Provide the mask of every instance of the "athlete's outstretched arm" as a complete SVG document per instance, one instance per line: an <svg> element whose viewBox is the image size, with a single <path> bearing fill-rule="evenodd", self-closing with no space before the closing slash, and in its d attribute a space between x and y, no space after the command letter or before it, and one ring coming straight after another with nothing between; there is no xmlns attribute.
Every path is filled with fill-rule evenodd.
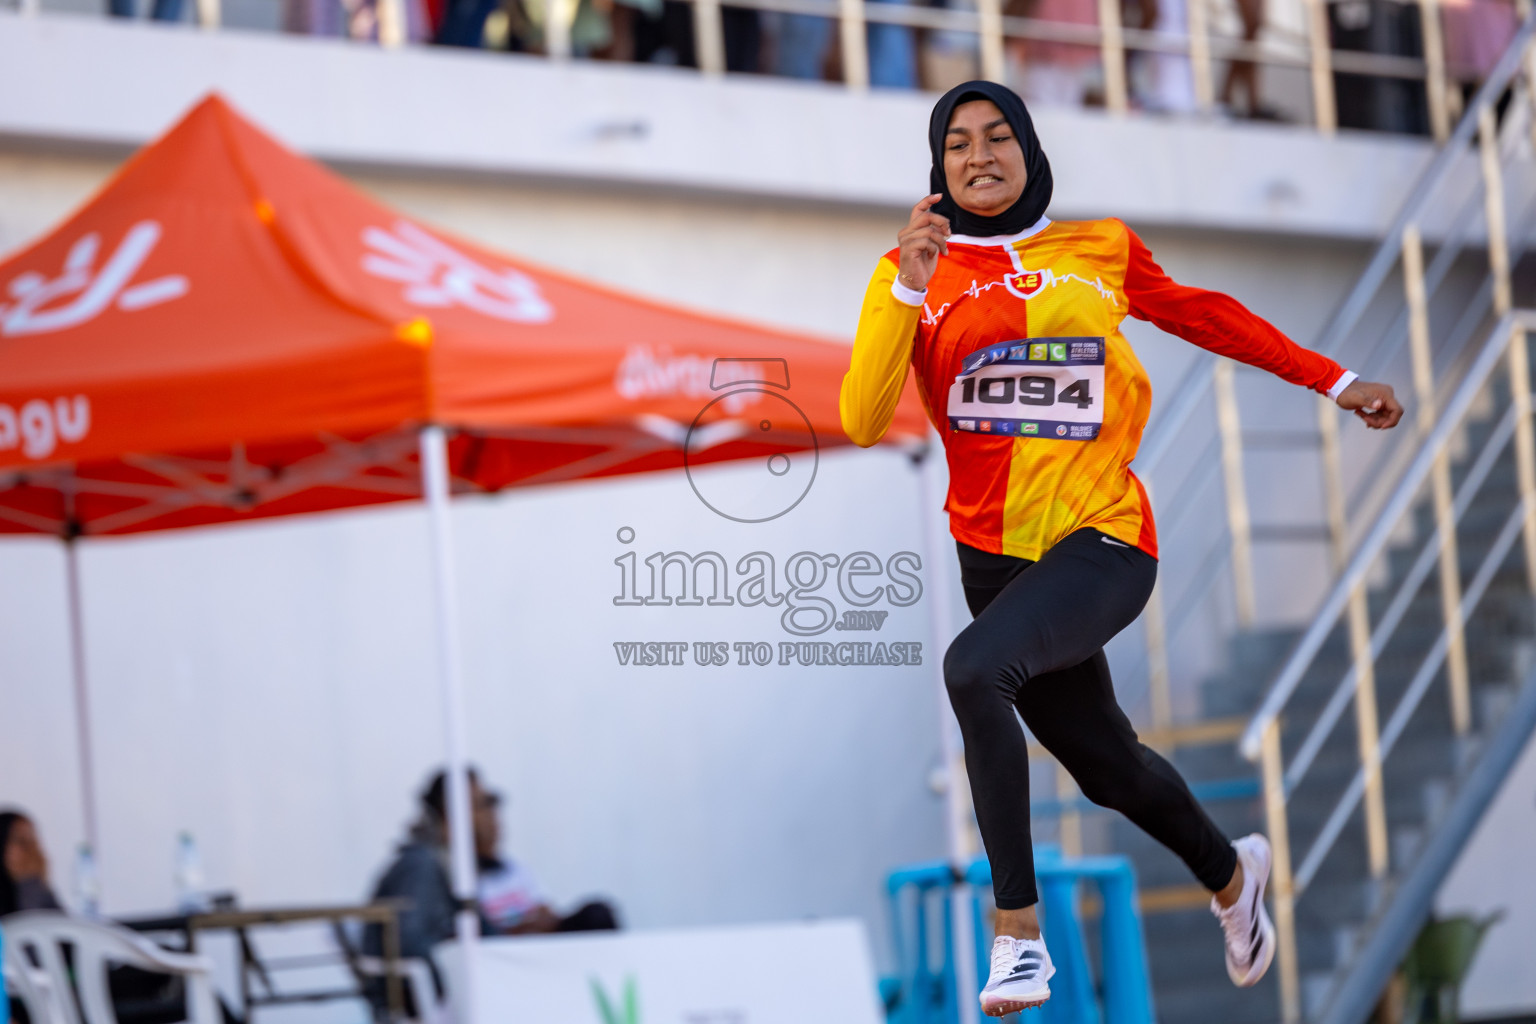
<svg viewBox="0 0 1536 1024"><path fill-rule="evenodd" d="M897 283L898 268L888 259L882 257L866 291L854 343L850 367L841 385L840 414L843 427L851 441L864 448L880 442L893 420L908 373L923 295Z"/></svg>
<svg viewBox="0 0 1536 1024"><path fill-rule="evenodd" d="M1354 411L1368 426L1380 429L1395 426L1403 412L1389 385L1361 380L1331 359L1295 344L1277 329L1226 294L1177 284L1166 275L1134 232L1127 228L1128 250L1124 289L1132 316L1149 321L1165 331L1216 353L1268 371L1288 381L1330 396L1344 409Z"/></svg>

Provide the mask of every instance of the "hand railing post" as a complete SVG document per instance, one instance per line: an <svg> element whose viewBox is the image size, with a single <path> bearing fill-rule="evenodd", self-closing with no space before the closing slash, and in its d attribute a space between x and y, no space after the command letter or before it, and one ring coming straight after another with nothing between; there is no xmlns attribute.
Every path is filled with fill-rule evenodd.
<svg viewBox="0 0 1536 1024"><path fill-rule="evenodd" d="M554 59L566 59L572 56L571 26L574 16L575 0L543 0L545 47L547 55ZM700 4L708 0L699 0Z"/></svg>
<svg viewBox="0 0 1536 1024"><path fill-rule="evenodd" d="M1450 134L1450 116L1448 90L1440 11L1438 0L1421 0L1419 5L1421 29L1426 68L1426 88L1431 134L1436 144L1444 144Z"/></svg>
<svg viewBox="0 0 1536 1024"><path fill-rule="evenodd" d="M1106 109L1115 114L1124 114L1128 109L1128 91L1120 5L1120 0L1098 0L1098 7Z"/></svg>
<svg viewBox="0 0 1536 1024"><path fill-rule="evenodd" d="M1227 516L1231 542L1232 569L1238 624L1245 629L1255 622L1255 595L1252 562L1251 524L1244 473L1240 417L1235 392L1234 363L1221 357L1214 367L1213 386L1221 446Z"/></svg>
<svg viewBox="0 0 1536 1024"><path fill-rule="evenodd" d="M1447 638L1446 666L1454 732L1460 737L1470 729L1470 687L1461 610L1461 587L1453 492L1448 453L1443 447L1436 454L1432 472L1433 503L1439 546L1439 572L1442 617ZM1428 437L1435 427L1436 417L1427 293L1424 280L1422 242L1418 224L1408 224L1403 235L1403 257L1413 375L1417 404L1417 420L1421 436Z"/></svg>
<svg viewBox="0 0 1536 1024"><path fill-rule="evenodd" d="M389 49L399 48L405 44L407 32L404 0L377 0L378 40L380 46Z"/></svg>
<svg viewBox="0 0 1536 1024"><path fill-rule="evenodd" d="M1356 584L1350 592L1348 606L1350 645L1355 667L1355 703L1358 754L1364 773L1364 806L1368 862L1371 876L1376 879L1385 878L1389 865L1388 838L1383 785L1381 771L1379 720L1370 637L1371 630L1367 597L1363 584Z"/></svg>
<svg viewBox="0 0 1536 1024"><path fill-rule="evenodd" d="M1215 94L1209 33L1209 18L1205 0L1188 0L1189 55L1193 88L1197 109L1202 113L1210 113L1215 107Z"/></svg>
<svg viewBox="0 0 1536 1024"><path fill-rule="evenodd" d="M983 79L1005 85L1006 72L1005 43L1001 0L978 0L979 36L978 42L981 73Z"/></svg>
<svg viewBox="0 0 1536 1024"><path fill-rule="evenodd" d="M1513 404L1516 411L1515 444L1519 493L1524 509L1523 538L1528 586L1536 594L1536 434L1532 422L1532 406L1527 333L1523 327L1515 326L1509 342L1508 360Z"/></svg>
<svg viewBox="0 0 1536 1024"><path fill-rule="evenodd" d="M1301 1016L1299 976L1294 908L1295 899L1290 853L1279 717L1268 721L1262 735L1261 772L1267 832L1272 854L1270 883L1277 940L1276 960L1279 974L1282 1024L1298 1024Z"/></svg>
<svg viewBox="0 0 1536 1024"><path fill-rule="evenodd" d="M694 0L693 15L696 54L699 69L703 74L713 76L723 75L726 69L723 24L719 0ZM844 47L845 67L847 60L847 45L845 40ZM867 84L867 68L863 84ZM862 23L860 29L862 40Z"/></svg>
<svg viewBox="0 0 1536 1024"><path fill-rule="evenodd" d="M1172 725L1170 674L1167 650L1166 619L1163 606L1160 580L1154 586L1143 613L1149 669L1148 686L1151 721L1154 730L1164 730Z"/></svg>
<svg viewBox="0 0 1536 1024"><path fill-rule="evenodd" d="M870 78L866 25L862 0L840 0L840 35L844 82L847 87L857 90L868 90ZM718 0L712 0L715 4L718 12ZM721 65L723 71L723 45Z"/></svg>
<svg viewBox="0 0 1536 1024"><path fill-rule="evenodd" d="M1516 412L1515 448L1517 477L1521 501L1524 507L1523 540L1528 586L1536 593L1536 438L1531 419L1531 385L1526 332L1518 326L1510 338L1508 360L1512 403ZM1485 190L1485 218L1487 226L1489 261L1493 285L1493 304L1495 315L1502 316L1512 308L1512 293L1502 170L1500 164L1497 124L1491 107L1485 106L1479 111L1479 146ZM1536 106L1536 47L1527 52L1527 87L1532 104Z"/></svg>
<svg viewBox="0 0 1536 1024"><path fill-rule="evenodd" d="M1495 316L1502 316L1512 309L1512 292L1506 220L1505 199L1500 161L1498 132L1494 112L1491 106L1485 105L1478 111L1480 161L1485 190L1485 216L1488 238L1489 267L1493 286L1493 307Z"/></svg>
<svg viewBox="0 0 1536 1024"><path fill-rule="evenodd" d="M1322 135L1333 135L1337 128L1337 113L1331 64L1331 48L1326 8L1322 0L1304 0L1309 44L1310 77L1316 130Z"/></svg>
<svg viewBox="0 0 1536 1024"><path fill-rule="evenodd" d="M1342 572L1347 562L1348 524L1338 420L1338 410L1335 400L1320 394L1317 401L1325 512L1328 533L1330 563L1334 573Z"/></svg>
<svg viewBox="0 0 1536 1024"><path fill-rule="evenodd" d="M1172 725L1170 674L1167 650L1167 623L1162 600L1160 579L1155 581L1142 616L1148 660L1148 687L1151 721L1154 730L1164 730ZM1142 480L1142 487L1149 505L1156 508L1151 481Z"/></svg>
<svg viewBox="0 0 1536 1024"><path fill-rule="evenodd" d="M1364 796L1368 860L1373 878L1385 877L1389 862L1384 795L1380 771L1379 730L1368 601L1363 584L1355 584L1348 595L1348 624L1351 655L1355 670L1355 696L1358 752L1365 771L1365 791ZM1325 496L1335 571L1342 572L1346 564L1347 526L1335 402L1322 395L1319 413L1319 424L1322 441Z"/></svg>

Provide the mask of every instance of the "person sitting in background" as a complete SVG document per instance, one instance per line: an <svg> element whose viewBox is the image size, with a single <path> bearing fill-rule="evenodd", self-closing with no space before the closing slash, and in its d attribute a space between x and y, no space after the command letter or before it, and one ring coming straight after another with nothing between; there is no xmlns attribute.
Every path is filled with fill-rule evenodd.
<svg viewBox="0 0 1536 1024"><path fill-rule="evenodd" d="M48 884L48 864L34 825L24 814L14 811L0 812L0 918L22 911L60 909L59 903ZM14 996L9 1001L9 1018L16 1024L28 1024L29 1019L25 1006Z"/></svg>
<svg viewBox="0 0 1536 1024"><path fill-rule="evenodd" d="M10 810L0 813L0 918L19 912L63 909L49 884L48 861L34 823L22 812ZM108 984L118 1024L168 1024L186 1019L185 982L178 976L147 971L125 965L111 968L108 973ZM12 1024L28 1024L29 1018L24 1005L12 998L10 1004ZM224 1020L232 1024L236 1019L220 1002Z"/></svg>
<svg viewBox="0 0 1536 1024"><path fill-rule="evenodd" d="M455 928L448 834L446 773L439 771L420 795L421 815L374 889L374 899L405 898L410 905L400 913L400 951L406 957L427 957L434 945L453 937ZM500 795L481 786L477 771L469 769L478 884L478 905L482 933L496 935L510 935L617 929L616 915L608 904L594 901L563 917L550 907L525 867L500 857ZM381 935L373 928L365 940L365 950L377 956L381 949Z"/></svg>
<svg viewBox="0 0 1536 1024"><path fill-rule="evenodd" d="M30 910L58 910L62 907L48 884L48 863L34 824L25 814L13 810L0 813L0 917L13 913Z"/></svg>

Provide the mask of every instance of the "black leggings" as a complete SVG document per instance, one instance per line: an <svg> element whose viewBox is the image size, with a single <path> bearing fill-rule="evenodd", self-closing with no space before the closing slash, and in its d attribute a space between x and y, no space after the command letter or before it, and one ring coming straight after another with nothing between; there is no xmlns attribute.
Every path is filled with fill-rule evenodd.
<svg viewBox="0 0 1536 1024"><path fill-rule="evenodd" d="M1228 840L1203 811L1176 770L1158 754L1141 744L1115 697L1103 646L1140 613L1154 586L1157 564L1152 556L1092 529L1078 529L1034 562L958 544L964 592L975 620L954 640L943 661L947 689L964 737L966 766L980 832L991 864L997 908L1022 909L1037 902L1031 837L1027 741L1013 714L1015 707L1030 730L1071 775L1089 801L1119 811L1182 859L1202 884L1214 892L1226 887L1237 861Z"/></svg>

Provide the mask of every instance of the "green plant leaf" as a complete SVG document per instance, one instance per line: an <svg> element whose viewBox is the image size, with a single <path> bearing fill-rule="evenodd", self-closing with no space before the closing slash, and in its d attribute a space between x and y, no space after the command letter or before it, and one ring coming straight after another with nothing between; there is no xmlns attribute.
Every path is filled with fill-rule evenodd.
<svg viewBox="0 0 1536 1024"><path fill-rule="evenodd" d="M604 1024L625 1024L609 1000L600 982L595 977L590 980L590 986Z"/></svg>
<svg viewBox="0 0 1536 1024"><path fill-rule="evenodd" d="M625 1024L640 1024L637 990L634 976L627 976L625 986Z"/></svg>

